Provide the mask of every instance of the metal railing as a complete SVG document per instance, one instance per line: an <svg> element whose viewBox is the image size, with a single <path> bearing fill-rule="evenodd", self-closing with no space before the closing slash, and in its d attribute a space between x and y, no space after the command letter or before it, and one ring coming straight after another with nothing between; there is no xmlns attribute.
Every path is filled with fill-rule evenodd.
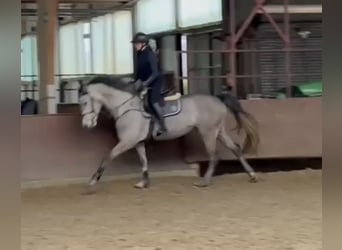
<svg viewBox="0 0 342 250"><path fill-rule="evenodd" d="M56 90L57 94L54 98L57 98L57 104L64 104L71 103L67 101L67 94L72 93L76 94L76 98L78 103L78 97L79 87L85 82L83 81L88 81L91 77L105 75L114 76L122 78L133 79L133 74L56 74L55 77L58 82ZM28 98L33 99L40 102L39 91L39 86L36 79L31 81L26 81L29 83L23 83L21 86L21 100ZM165 88L169 89L174 87L174 73L166 71L163 72L165 83ZM27 78L29 77L37 79L39 77L36 75L22 75L21 78ZM71 83L76 83L74 87L72 86L67 86L73 84Z"/></svg>
<svg viewBox="0 0 342 250"><path fill-rule="evenodd" d="M228 34L223 38L222 50L196 50L178 51L178 61L183 53L187 54L188 75L178 78L187 80L187 85L191 86L193 80L208 79L222 79L225 83L226 87L230 90L233 95L237 96L237 92L240 85L241 79L254 79L252 84L256 85L256 79L267 78L283 78L285 82L286 96L292 97L292 90L293 78L303 77L313 73L300 73L292 71L292 67L291 54L295 53L306 52L310 53L321 52L323 48L296 48L293 43L290 31L290 13L293 12L293 6L289 5L289 0L283 0L283 4L277 6L282 9L281 13L276 12L283 15L282 26L278 23L272 15L275 11L266 4L266 0L255 0L251 11L238 28L236 6L237 0L230 0L223 6L226 18L224 18L224 29L223 33ZM270 23L282 45L282 49L243 49L239 48L241 42L245 39L244 35L255 17L261 14ZM239 62L237 57L241 54L252 53L283 53L284 57L284 63L283 72L270 74L259 72L247 73L238 71ZM202 76L195 74L194 65L194 55L200 53L214 53L223 54L225 57L226 66L221 68L221 74ZM211 69L214 65L208 65L207 70ZM312 13L312 10L303 12L304 13Z"/></svg>

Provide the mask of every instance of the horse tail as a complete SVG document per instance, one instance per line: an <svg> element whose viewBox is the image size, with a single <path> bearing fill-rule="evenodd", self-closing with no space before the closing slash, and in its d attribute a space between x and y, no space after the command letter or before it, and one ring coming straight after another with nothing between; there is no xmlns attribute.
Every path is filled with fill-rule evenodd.
<svg viewBox="0 0 342 250"><path fill-rule="evenodd" d="M220 97L221 100L232 113L237 123L237 127L236 128L239 134L242 128L246 133L246 137L243 144L242 151L245 152L256 152L260 141L259 133L258 128L258 124L255 118L249 113L244 110L237 98L229 94Z"/></svg>

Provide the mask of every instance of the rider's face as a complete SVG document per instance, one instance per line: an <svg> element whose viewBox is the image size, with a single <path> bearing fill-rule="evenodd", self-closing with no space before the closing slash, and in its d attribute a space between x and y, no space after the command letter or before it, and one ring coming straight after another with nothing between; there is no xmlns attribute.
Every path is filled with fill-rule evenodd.
<svg viewBox="0 0 342 250"><path fill-rule="evenodd" d="M135 43L134 46L137 51L140 51L143 46L143 43Z"/></svg>

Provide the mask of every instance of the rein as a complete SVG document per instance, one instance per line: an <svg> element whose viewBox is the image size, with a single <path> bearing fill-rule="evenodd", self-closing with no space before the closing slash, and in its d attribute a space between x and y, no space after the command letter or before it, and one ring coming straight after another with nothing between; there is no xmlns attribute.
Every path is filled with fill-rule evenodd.
<svg viewBox="0 0 342 250"><path fill-rule="evenodd" d="M124 102L117 107L116 108L115 110L117 111L117 110L129 101L136 97L137 96L141 99L146 95L147 91L148 90L143 90L140 94L140 96L137 95L133 95L133 96L129 98ZM116 118L115 119L116 122L122 117L131 111L136 111L142 113L143 111L139 109L133 108L135 109L128 109L121 114L121 115Z"/></svg>
<svg viewBox="0 0 342 250"><path fill-rule="evenodd" d="M118 106L115 108L115 112L116 111L124 105L135 97L135 95L132 95L131 97L126 100Z"/></svg>
<svg viewBox="0 0 342 250"><path fill-rule="evenodd" d="M133 95L119 105L114 109L114 112L117 113L120 108L136 97L139 97L141 100L147 93L147 88L140 92L140 95ZM91 106L91 110L87 112L83 113L82 112L82 116L88 115L91 114L96 114L94 106L94 102L92 98L90 98ZM119 116L116 119L115 117L115 121L117 121L122 117L131 111L137 111L141 113L143 112L142 110L134 108L135 109L129 109L125 111ZM94 118L95 120L95 115Z"/></svg>

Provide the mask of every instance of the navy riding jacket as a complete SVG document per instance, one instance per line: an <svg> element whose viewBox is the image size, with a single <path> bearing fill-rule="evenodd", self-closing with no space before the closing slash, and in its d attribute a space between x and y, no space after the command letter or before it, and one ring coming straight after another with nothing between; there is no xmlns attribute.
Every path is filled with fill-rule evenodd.
<svg viewBox="0 0 342 250"><path fill-rule="evenodd" d="M137 64L135 80L139 79L145 83L145 85L151 87L152 89L155 87L160 88L160 87L162 83L162 77L159 69L156 55L153 51L148 45L144 50L138 52L137 57Z"/></svg>

